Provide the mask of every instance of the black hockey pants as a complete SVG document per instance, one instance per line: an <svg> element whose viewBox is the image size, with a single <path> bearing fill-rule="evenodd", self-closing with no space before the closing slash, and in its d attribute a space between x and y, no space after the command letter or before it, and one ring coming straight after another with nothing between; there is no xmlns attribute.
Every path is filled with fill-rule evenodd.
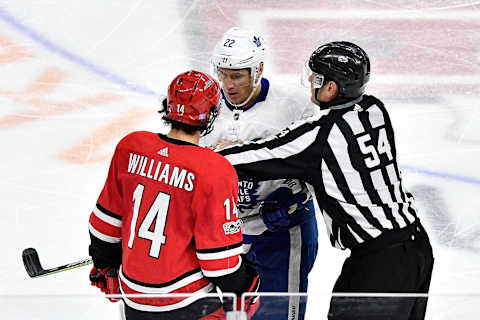
<svg viewBox="0 0 480 320"><path fill-rule="evenodd" d="M354 250L344 263L341 273L332 291L335 293L428 293L434 260L430 243L428 236L419 221L401 230L394 231ZM424 320L427 302L427 297L349 297L333 296L331 300L328 320L374 320L378 319L387 320Z"/></svg>

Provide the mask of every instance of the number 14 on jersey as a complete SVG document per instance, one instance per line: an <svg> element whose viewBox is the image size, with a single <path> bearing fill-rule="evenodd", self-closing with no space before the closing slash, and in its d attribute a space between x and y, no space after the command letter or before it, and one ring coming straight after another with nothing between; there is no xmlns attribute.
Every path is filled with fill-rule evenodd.
<svg viewBox="0 0 480 320"><path fill-rule="evenodd" d="M225 209L225 213L226 219L227 221L231 220L233 214L234 215L238 218L238 210L235 202L233 197L229 198L226 198L223 204L223 205Z"/></svg>
<svg viewBox="0 0 480 320"><path fill-rule="evenodd" d="M152 243L150 245L149 256L156 258L159 257L161 246L165 244L166 240L166 236L164 234L170 201L170 195L162 192L159 192L149 209L138 230L138 237L144 239L148 240ZM136 233L136 226L139 215L139 212L145 186L138 184L133 194L133 204L134 202L132 220L130 226L130 234L128 243L128 247L132 249ZM153 231L150 231L154 222L155 224Z"/></svg>

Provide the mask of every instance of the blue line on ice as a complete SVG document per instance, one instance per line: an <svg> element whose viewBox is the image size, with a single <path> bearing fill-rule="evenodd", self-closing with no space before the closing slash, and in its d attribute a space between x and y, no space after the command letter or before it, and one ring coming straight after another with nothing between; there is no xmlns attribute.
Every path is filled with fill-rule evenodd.
<svg viewBox="0 0 480 320"><path fill-rule="evenodd" d="M23 24L10 14L4 9L0 7L0 18L17 30L23 33L31 39L47 49L80 66L94 73L107 80L127 88L130 90L140 93L153 96L159 96L156 92L138 85L136 85L125 79L102 68L56 44L44 37L37 32ZM480 179L472 177L459 176L451 174L433 171L403 164L402 169L430 176L472 184L480 185Z"/></svg>
<svg viewBox="0 0 480 320"><path fill-rule="evenodd" d="M452 180L454 181L467 183L471 184L480 185L480 179L478 178L466 176L461 176L447 173L434 171L408 165L400 165L401 170L407 170L412 172L419 173L425 175L436 177L448 180Z"/></svg>
<svg viewBox="0 0 480 320"><path fill-rule="evenodd" d="M23 33L28 37L50 51L55 53L72 62L107 80L122 86L138 93L154 96L160 96L157 93L147 88L134 84L127 80L77 55L54 43L34 30L28 27L19 21L13 16L7 12L4 8L0 8L0 19L1 19L10 25L15 29Z"/></svg>

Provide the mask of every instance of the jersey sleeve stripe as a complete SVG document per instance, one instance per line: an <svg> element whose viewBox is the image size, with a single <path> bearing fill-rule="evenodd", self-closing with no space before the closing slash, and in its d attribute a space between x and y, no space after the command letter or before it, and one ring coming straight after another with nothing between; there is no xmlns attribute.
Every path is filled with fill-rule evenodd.
<svg viewBox="0 0 480 320"><path fill-rule="evenodd" d="M186 286L205 277L200 270L188 276L183 278L178 281L165 286L155 285L148 285L150 284L141 285L136 282L131 281L123 272L121 267L119 274L120 279L126 285L133 290L144 293L153 294L162 294L169 293L178 289Z"/></svg>
<svg viewBox="0 0 480 320"><path fill-rule="evenodd" d="M227 246L215 248L202 249L198 249L197 247L196 251L198 253L209 253L222 252L226 250L232 249L243 246L243 243L241 242L237 242L239 243L232 244Z"/></svg>
<svg viewBox="0 0 480 320"><path fill-rule="evenodd" d="M92 227L103 234L113 237L121 237L121 228L116 226L114 226L104 221L99 218L92 212L89 219L89 223L90 223Z"/></svg>
<svg viewBox="0 0 480 320"><path fill-rule="evenodd" d="M89 230L91 234L97 238L106 242L113 243L117 243L121 242L121 237L113 237L100 232L101 231L96 230L89 222Z"/></svg>
<svg viewBox="0 0 480 320"><path fill-rule="evenodd" d="M118 220L121 220L122 218L122 216L113 212L108 210L101 205L97 202L96 204L96 208L97 208L103 213L106 215Z"/></svg>
<svg viewBox="0 0 480 320"><path fill-rule="evenodd" d="M223 269L217 270L207 270L202 268L202 270L203 274L207 277L218 277L230 274L238 270L240 267L242 263L242 259L240 255L238 260L238 262L234 267L230 268Z"/></svg>
<svg viewBox="0 0 480 320"><path fill-rule="evenodd" d="M208 253L201 253L197 250L196 254L199 260L216 260L231 257L243 253L243 249L242 246L238 246L238 247L230 249L224 251Z"/></svg>
<svg viewBox="0 0 480 320"><path fill-rule="evenodd" d="M232 268L237 265L239 260L242 257L239 255L235 255L235 256L222 259L214 260L199 260L200 266L202 270L214 271L219 270L228 269Z"/></svg>
<svg viewBox="0 0 480 320"><path fill-rule="evenodd" d="M117 227L121 227L122 225L121 217L120 219L116 218L120 216L113 217L112 215L105 214L103 210L99 209L99 205L97 203L97 205L93 210L93 212L97 218L98 217L101 220L113 226Z"/></svg>

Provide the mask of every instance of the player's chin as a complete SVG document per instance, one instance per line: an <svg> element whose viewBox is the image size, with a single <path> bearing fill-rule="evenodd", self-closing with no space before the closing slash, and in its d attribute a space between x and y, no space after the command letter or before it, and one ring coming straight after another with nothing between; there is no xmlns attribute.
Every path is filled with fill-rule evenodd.
<svg viewBox="0 0 480 320"><path fill-rule="evenodd" d="M241 98L240 94L236 93L228 93L227 96L230 101L236 104L238 104L242 102L242 98Z"/></svg>

